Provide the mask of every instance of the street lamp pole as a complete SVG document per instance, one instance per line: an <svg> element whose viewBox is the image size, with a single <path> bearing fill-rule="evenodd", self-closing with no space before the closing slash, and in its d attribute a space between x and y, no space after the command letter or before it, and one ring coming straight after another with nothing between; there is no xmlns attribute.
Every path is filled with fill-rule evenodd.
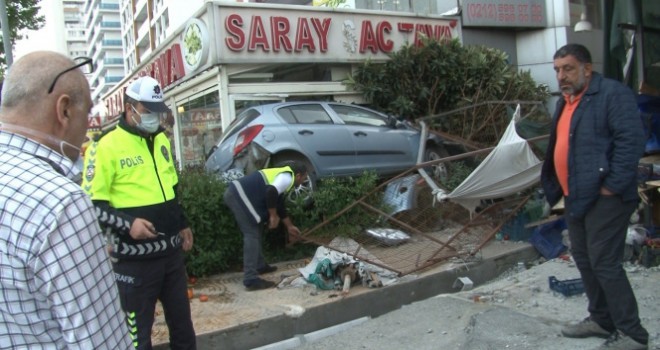
<svg viewBox="0 0 660 350"><path fill-rule="evenodd" d="M10 68L13 62L12 47L11 41L9 24L8 17L7 13L6 0L0 0L0 24L2 27L2 31L3 43L6 61L7 67Z"/></svg>

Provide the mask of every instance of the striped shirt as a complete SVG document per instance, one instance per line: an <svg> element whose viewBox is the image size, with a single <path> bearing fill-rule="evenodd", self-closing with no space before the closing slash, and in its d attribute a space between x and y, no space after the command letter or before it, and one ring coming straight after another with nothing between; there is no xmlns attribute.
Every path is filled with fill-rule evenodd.
<svg viewBox="0 0 660 350"><path fill-rule="evenodd" d="M121 308L110 262L106 253L101 233L91 201L77 184L70 180L75 173L72 161L51 149L20 135L0 130L0 349L128 349L132 347Z"/></svg>

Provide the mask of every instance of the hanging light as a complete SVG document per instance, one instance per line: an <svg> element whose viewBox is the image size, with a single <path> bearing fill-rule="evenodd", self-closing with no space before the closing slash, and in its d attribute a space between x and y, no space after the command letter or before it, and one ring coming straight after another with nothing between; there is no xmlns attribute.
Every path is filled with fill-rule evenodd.
<svg viewBox="0 0 660 350"><path fill-rule="evenodd" d="M585 3L583 0L582 5L583 9L580 17L580 21L579 22L575 24L574 31L576 32L591 31L592 29L592 25L587 19L587 8Z"/></svg>
<svg viewBox="0 0 660 350"><path fill-rule="evenodd" d="M580 21L575 25L574 30L576 32L591 31L592 29L592 25L587 19L586 13L582 12Z"/></svg>

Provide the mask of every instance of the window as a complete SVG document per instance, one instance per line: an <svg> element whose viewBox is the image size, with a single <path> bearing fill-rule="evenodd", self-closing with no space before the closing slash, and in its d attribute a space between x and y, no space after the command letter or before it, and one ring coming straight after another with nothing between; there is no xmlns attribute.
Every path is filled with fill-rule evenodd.
<svg viewBox="0 0 660 350"><path fill-rule="evenodd" d="M331 124L333 123L331 118L321 105L315 104L300 104L302 105L297 105L285 107L278 109L277 113L289 124Z"/></svg>
<svg viewBox="0 0 660 350"><path fill-rule="evenodd" d="M182 166L204 164L207 155L220 138L222 134L220 107L220 101L218 89L212 89L203 94L185 100L177 105L177 109L179 116L181 135L181 146Z"/></svg>
<svg viewBox="0 0 660 350"><path fill-rule="evenodd" d="M387 119L382 116L363 109L348 106L334 105L330 104L331 107L344 122L345 124L350 125L357 125L380 126L387 126Z"/></svg>
<svg viewBox="0 0 660 350"><path fill-rule="evenodd" d="M230 125L220 141L217 143L221 143L225 139L236 133L237 131L241 130L248 124L261 115L259 112L253 109L247 109L240 113L236 118Z"/></svg>

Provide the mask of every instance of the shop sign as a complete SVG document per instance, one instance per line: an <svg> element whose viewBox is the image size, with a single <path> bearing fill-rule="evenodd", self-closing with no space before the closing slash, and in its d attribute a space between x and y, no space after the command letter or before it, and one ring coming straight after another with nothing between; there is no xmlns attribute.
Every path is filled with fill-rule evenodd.
<svg viewBox="0 0 660 350"><path fill-rule="evenodd" d="M88 117L88 129L92 129L101 128L101 117L97 115L98 116L94 116Z"/></svg>
<svg viewBox="0 0 660 350"><path fill-rule="evenodd" d="M546 0L463 0L462 9L462 20L463 26L513 27L546 27L547 23Z"/></svg>
<svg viewBox="0 0 660 350"><path fill-rule="evenodd" d="M186 67L186 70L190 72L194 71L205 63L208 55L209 41L209 36L207 28L203 21L194 18L189 20L183 33L181 42L183 47L183 61Z"/></svg>
<svg viewBox="0 0 660 350"><path fill-rule="evenodd" d="M461 37L457 19L426 18L409 16L388 16L363 13L332 12L322 11L284 11L255 9L229 8L223 7L219 16L221 23L216 26L216 33L221 34L219 59L224 62L260 62L277 60L316 61L367 59L376 56L384 57L406 44L421 45L422 38L427 37L439 40L448 40Z"/></svg>
<svg viewBox="0 0 660 350"><path fill-rule="evenodd" d="M133 81L139 77L146 76L150 76L157 80L163 89L182 78L186 75L181 47L180 43L175 43L166 49L159 55L146 65L139 71L135 74L134 79L125 82L122 87L116 89L112 95L105 99L105 105L108 111L108 116L116 116L122 113L124 92L128 85Z"/></svg>

